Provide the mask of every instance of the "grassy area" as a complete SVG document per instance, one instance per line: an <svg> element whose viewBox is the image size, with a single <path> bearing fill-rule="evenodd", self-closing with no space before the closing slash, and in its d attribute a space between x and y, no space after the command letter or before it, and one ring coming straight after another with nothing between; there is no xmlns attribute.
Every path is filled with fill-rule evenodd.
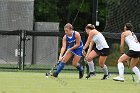
<svg viewBox="0 0 140 93"><path fill-rule="evenodd" d="M127 80L124 82L120 82L114 81L111 79L117 75L113 74L108 80L100 80L100 78L104 75L100 74L97 74L95 78L89 79L88 80L84 78L82 79L78 79L78 74L76 73L61 73L59 76L59 78L56 78L50 77L46 79L44 73L40 73L22 72L0 72L0 93L140 93L140 84L133 83L131 76L132 75L127 74L125 78ZM136 77L135 78L136 80Z"/></svg>

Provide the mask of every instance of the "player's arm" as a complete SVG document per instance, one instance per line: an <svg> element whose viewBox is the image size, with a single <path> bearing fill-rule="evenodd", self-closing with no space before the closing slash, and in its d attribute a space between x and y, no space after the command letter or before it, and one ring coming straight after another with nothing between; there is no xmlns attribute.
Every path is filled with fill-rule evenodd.
<svg viewBox="0 0 140 93"><path fill-rule="evenodd" d="M124 31L121 35L121 40L120 49L120 53L123 54L124 52L124 45L125 41L124 43L126 34Z"/></svg>
<svg viewBox="0 0 140 93"><path fill-rule="evenodd" d="M83 50L85 50L89 45L91 41L94 34L93 32L89 32L89 35L87 40L84 46Z"/></svg>
<svg viewBox="0 0 140 93"><path fill-rule="evenodd" d="M61 51L59 57L59 61L61 59L66 49L66 34L63 38L62 43Z"/></svg>
<svg viewBox="0 0 140 93"><path fill-rule="evenodd" d="M71 48L68 50L73 50L80 46L80 42L81 38L80 34L77 32L75 32L76 44Z"/></svg>

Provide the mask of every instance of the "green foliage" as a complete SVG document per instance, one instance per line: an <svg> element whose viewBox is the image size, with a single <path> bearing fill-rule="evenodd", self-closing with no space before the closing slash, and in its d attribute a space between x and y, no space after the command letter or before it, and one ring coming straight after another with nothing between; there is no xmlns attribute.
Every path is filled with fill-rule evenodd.
<svg viewBox="0 0 140 93"><path fill-rule="evenodd" d="M84 29L85 25L89 23L92 23L92 15L93 7L92 0L60 0L35 0L35 9L34 13L35 17L35 21L48 22L59 22L60 24L60 31L63 30L63 27L67 22L74 23L74 28L79 31L85 30ZM105 24L106 11L105 0L98 0L99 4L99 11L98 18L100 22L100 27L96 28L99 29L101 31L103 31ZM77 14L77 18L76 16ZM75 19L77 20L74 20Z"/></svg>
<svg viewBox="0 0 140 93"><path fill-rule="evenodd" d="M105 26L106 20L106 11L107 13L106 8L106 0L98 0L98 6L99 4L98 11L98 19L100 23L100 26L98 28L99 31L103 31Z"/></svg>
<svg viewBox="0 0 140 93"><path fill-rule="evenodd" d="M57 10L56 12L57 6L57 2L54 0L36 0L35 3L35 11L34 9L35 14L34 12L35 17L35 21L40 21L43 22L41 21L45 22L58 21L59 21L58 16L56 16L57 14Z"/></svg>

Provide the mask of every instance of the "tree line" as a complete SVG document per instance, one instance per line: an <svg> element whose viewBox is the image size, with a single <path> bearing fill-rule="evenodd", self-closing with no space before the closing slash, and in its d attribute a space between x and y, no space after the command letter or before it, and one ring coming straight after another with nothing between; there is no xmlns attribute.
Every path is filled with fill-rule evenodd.
<svg viewBox="0 0 140 93"><path fill-rule="evenodd" d="M85 30L84 29L84 28L88 23L92 23L92 19L93 5L93 0L35 0L34 8L34 17L36 22L59 22L60 24L60 30L61 32L63 30L63 26L68 22L72 23L73 21L74 23L74 28L79 31ZM105 25L106 17L106 4L105 0L98 0L98 15L98 19L100 23L100 26L96 28L99 29L97 30L103 31Z"/></svg>

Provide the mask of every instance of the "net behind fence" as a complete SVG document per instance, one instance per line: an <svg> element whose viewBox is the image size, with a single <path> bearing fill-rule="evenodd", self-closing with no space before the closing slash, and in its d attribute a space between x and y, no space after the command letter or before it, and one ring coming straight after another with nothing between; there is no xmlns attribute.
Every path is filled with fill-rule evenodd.
<svg viewBox="0 0 140 93"><path fill-rule="evenodd" d="M139 8L140 10L140 1L138 0L107 0L107 9L106 7L107 12L106 21L106 25L104 30L105 32L118 33L122 32L124 24L130 22L133 24L134 28L134 32L139 32L140 30L140 16L139 18L140 13Z"/></svg>
<svg viewBox="0 0 140 93"><path fill-rule="evenodd" d="M120 56L119 53L120 50L119 49L120 42L119 38L120 40L120 35L123 30L125 22L126 23L131 22L133 24L134 28L133 30L135 34L136 34L139 41L140 41L140 32L139 34L140 28L140 16L139 18L140 13L139 8L140 10L140 1L138 0L107 0L106 8L107 12L106 19L106 25L104 31L104 33L105 31L104 36L111 39L107 40L110 45L112 52L108 59L112 59L111 58L113 59L108 61L111 62L117 61ZM139 67L140 65L140 61L138 65ZM126 50L129 48L125 47ZM111 65L111 63L107 64L110 65Z"/></svg>

